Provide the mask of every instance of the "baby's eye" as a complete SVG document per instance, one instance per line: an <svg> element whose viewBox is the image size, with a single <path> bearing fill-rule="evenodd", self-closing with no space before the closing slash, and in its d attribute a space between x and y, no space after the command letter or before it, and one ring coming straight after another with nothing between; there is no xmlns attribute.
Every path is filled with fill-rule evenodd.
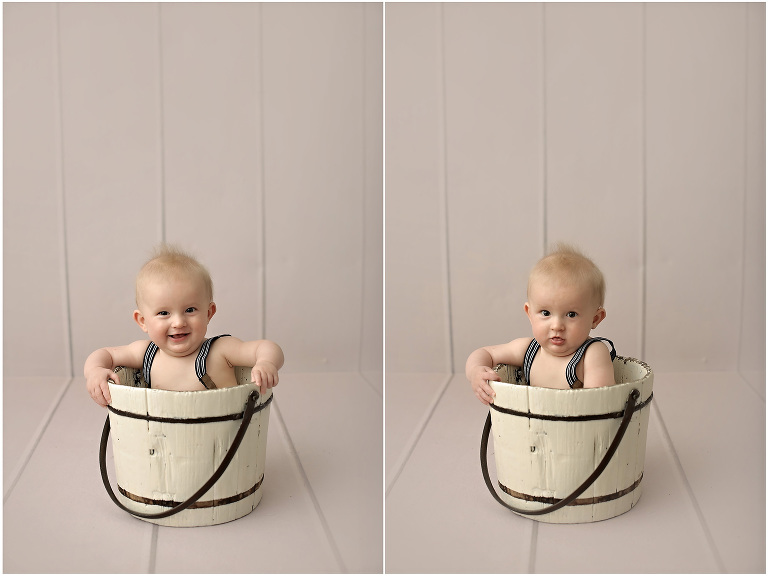
<svg viewBox="0 0 768 576"><path fill-rule="evenodd" d="M567 313L567 317L572 318L573 318L577 317L577 313L572 311L571 311Z"/></svg>
<svg viewBox="0 0 768 576"><path fill-rule="evenodd" d="M543 316L548 317L550 314L551 313L547 310L542 310L541 313Z"/></svg>
<svg viewBox="0 0 768 576"><path fill-rule="evenodd" d="M170 314L166 311L160 311L159 313L158 311L158 316L166 316Z"/></svg>
<svg viewBox="0 0 768 576"><path fill-rule="evenodd" d="M186 313L192 313L196 311L196 308L192 307L190 307L185 310Z"/></svg>

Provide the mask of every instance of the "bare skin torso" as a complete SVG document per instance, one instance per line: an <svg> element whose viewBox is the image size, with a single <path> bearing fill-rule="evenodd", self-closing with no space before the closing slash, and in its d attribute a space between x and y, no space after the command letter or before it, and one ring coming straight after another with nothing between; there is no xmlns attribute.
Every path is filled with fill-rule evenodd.
<svg viewBox="0 0 768 576"><path fill-rule="evenodd" d="M195 370L195 363L197 356L197 352L181 358L170 357L161 350L157 350L151 369L151 388L178 391L193 391L206 389L197 377ZM211 378L218 388L231 387L237 384L233 368L223 356L215 353L215 342L207 358L207 373Z"/></svg>

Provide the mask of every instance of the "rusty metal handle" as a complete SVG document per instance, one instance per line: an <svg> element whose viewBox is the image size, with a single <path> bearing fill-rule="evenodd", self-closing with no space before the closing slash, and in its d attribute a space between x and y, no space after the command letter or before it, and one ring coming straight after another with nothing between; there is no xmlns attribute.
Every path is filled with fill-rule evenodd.
<svg viewBox="0 0 768 576"><path fill-rule="evenodd" d="M186 500L170 509L159 513L144 513L132 510L119 501L111 487L107 473L106 460L107 441L110 433L110 421L107 415L101 438L99 457L101 474L104 485L110 497L119 508L135 516L146 519L159 519L171 516L184 510L196 502L217 482L227 469L244 437L252 417L256 410L256 404L260 394L254 390L249 395L243 414L243 420L234 439L230 448L219 466L211 477L202 487ZM259 405L259 410L271 401L272 395L266 403Z"/></svg>
<svg viewBox="0 0 768 576"><path fill-rule="evenodd" d="M524 515L541 515L553 512L571 503L594 483L594 482L603 472L622 441L636 408L637 401L641 395L637 389L633 389L629 394L620 426L614 439L602 460L591 475L577 488L568 496L549 506L536 510L527 510L514 507L505 502L497 492L490 478L487 465L487 453L488 443L491 427L491 415L489 411L482 434L480 451L481 467L486 485L496 501L514 512Z"/></svg>

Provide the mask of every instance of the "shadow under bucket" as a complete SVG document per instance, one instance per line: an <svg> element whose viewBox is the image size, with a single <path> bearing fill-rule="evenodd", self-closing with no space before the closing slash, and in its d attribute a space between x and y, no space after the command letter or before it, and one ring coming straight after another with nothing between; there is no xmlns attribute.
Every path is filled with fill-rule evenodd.
<svg viewBox="0 0 768 576"><path fill-rule="evenodd" d="M121 368L117 370L121 384L109 384L112 399L100 446L100 464L103 481L109 495L120 508L143 520L162 525L187 527L219 524L245 516L257 506L261 499L265 465L267 433L272 390L260 395L256 386L250 382L250 368L235 367L237 386L212 390L183 392L152 389L134 386L136 373L133 369ZM117 494L111 488L106 469L106 446L111 431Z"/></svg>
<svg viewBox="0 0 768 576"><path fill-rule="evenodd" d="M654 375L647 364L632 358L617 357L613 362L616 385L592 389L563 390L525 385L521 368L503 365L495 367L503 382L490 382L496 394L487 419L481 442L481 465L487 486L496 500L516 513L542 522L555 523L582 523L608 519L630 510L640 498L644 467L648 423ZM499 492L494 487L487 469L488 438L492 430Z"/></svg>

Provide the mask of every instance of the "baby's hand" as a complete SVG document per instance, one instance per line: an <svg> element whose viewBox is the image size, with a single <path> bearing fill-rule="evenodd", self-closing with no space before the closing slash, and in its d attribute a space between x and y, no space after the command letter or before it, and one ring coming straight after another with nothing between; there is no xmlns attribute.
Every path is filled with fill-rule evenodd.
<svg viewBox="0 0 768 576"><path fill-rule="evenodd" d="M265 393L267 389L272 388L278 384L278 370L275 365L267 361L259 361L253 366L251 374L251 381L259 386L261 395Z"/></svg>
<svg viewBox="0 0 768 576"><path fill-rule="evenodd" d="M491 368L486 366L477 366L471 373L470 383L474 392L477 397L483 404L488 405L493 402L493 398L495 393L487 381L489 380L496 381L501 381L501 376Z"/></svg>
<svg viewBox="0 0 768 576"><path fill-rule="evenodd" d="M110 369L97 367L92 369L89 373L86 380L86 385L89 393L93 400L98 404L105 407L112 402L109 390L108 381L111 380L119 385L119 377Z"/></svg>

